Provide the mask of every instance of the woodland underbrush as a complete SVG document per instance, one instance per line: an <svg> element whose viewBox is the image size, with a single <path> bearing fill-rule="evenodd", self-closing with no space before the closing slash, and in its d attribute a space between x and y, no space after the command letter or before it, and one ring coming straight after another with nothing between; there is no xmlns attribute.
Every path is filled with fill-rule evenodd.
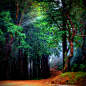
<svg viewBox="0 0 86 86"><path fill-rule="evenodd" d="M47 84L56 84L69 85L75 85L86 86L86 72L65 72L67 73L63 73L58 76L55 77L52 81L48 82L45 83Z"/></svg>

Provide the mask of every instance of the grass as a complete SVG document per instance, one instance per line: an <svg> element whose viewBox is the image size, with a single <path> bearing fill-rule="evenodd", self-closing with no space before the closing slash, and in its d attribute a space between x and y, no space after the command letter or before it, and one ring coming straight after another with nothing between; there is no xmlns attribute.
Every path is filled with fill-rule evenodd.
<svg viewBox="0 0 86 86"><path fill-rule="evenodd" d="M86 76L86 73L84 72L67 72L60 75L60 76L64 77L66 76L71 80L67 83L75 84L77 81L78 80Z"/></svg>
<svg viewBox="0 0 86 86"><path fill-rule="evenodd" d="M85 86L86 85L86 72L67 72L65 73L60 74L62 75L57 76L51 81L48 83L53 84L64 84L67 85L65 84L75 85L79 85ZM84 84L85 84L85 85L84 85Z"/></svg>

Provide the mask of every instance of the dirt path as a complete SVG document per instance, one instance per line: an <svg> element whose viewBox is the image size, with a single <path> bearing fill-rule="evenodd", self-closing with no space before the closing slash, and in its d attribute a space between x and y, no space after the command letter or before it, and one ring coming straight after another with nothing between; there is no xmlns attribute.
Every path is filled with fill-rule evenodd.
<svg viewBox="0 0 86 86"><path fill-rule="evenodd" d="M63 72L52 68L51 70L50 68L50 72L51 76L57 76L61 74Z"/></svg>
<svg viewBox="0 0 86 86"><path fill-rule="evenodd" d="M50 81L54 78L56 77L54 76L57 76L61 74L62 72L58 70L54 69L50 69L50 72L51 76L50 77L46 79L36 80L12 80L0 81L0 86L39 86L37 85L42 86L46 86L48 85L44 85L44 83Z"/></svg>

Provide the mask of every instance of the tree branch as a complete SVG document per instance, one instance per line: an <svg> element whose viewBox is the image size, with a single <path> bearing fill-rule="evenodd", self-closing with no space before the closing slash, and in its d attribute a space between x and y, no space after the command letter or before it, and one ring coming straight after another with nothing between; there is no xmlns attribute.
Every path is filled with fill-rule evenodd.
<svg viewBox="0 0 86 86"><path fill-rule="evenodd" d="M74 36L86 37L86 35L76 35Z"/></svg>

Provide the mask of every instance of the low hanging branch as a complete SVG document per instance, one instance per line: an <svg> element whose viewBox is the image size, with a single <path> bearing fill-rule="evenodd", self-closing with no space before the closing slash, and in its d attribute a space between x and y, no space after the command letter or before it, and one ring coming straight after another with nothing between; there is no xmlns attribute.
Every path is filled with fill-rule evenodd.
<svg viewBox="0 0 86 86"><path fill-rule="evenodd" d="M82 46L80 43L73 39L73 41L79 45L81 48ZM69 38L69 37L66 33L66 37ZM85 47L84 49L86 49Z"/></svg>
<svg viewBox="0 0 86 86"><path fill-rule="evenodd" d="M77 36L82 37L86 37L86 35L74 35Z"/></svg>

